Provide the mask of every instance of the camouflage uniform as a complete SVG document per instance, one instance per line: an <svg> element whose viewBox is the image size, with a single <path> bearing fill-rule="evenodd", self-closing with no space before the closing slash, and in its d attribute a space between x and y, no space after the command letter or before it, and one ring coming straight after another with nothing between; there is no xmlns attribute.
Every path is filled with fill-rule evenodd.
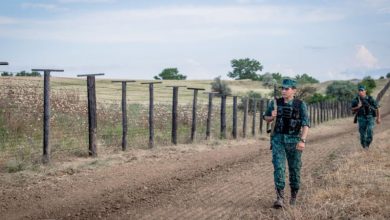
<svg viewBox="0 0 390 220"><path fill-rule="evenodd" d="M375 111L379 108L379 106L375 99L374 99L370 96L366 95L364 98L360 98L363 105L357 112L357 118L359 129L360 137L360 141L363 148L368 148L372 141L373 137L373 131L375 124L375 119L376 115ZM359 97L360 96L356 97L352 100L352 107L357 107L359 102Z"/></svg>
<svg viewBox="0 0 390 220"><path fill-rule="evenodd" d="M289 171L289 180L291 189L298 190L300 186L300 171L302 163L301 158L302 152L296 149L297 144L300 140L300 134L296 135L277 133L276 130L271 138L272 152L272 160L274 168L274 180L276 189L284 189L285 185L285 179L286 159L287 159ZM302 101L299 110L300 112L301 126L310 126L306 104ZM274 101L272 101L269 106L266 112L265 111L265 116L271 116L272 110L274 110ZM293 100L292 100L285 104L291 107L293 104Z"/></svg>

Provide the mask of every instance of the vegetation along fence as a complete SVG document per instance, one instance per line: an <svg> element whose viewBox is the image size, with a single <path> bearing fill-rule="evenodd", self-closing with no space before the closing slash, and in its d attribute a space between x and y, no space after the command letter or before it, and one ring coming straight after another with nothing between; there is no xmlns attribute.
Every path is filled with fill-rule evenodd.
<svg viewBox="0 0 390 220"><path fill-rule="evenodd" d="M42 82L42 78L2 77L0 81L0 164L7 163L11 157L15 161L27 161L38 164L42 161L46 163L53 159L60 161L69 156L97 156L99 152L125 150L129 148L154 148L158 146L183 143L199 142L212 139L232 139L253 137L266 135L267 126L261 118L269 103L268 99L248 99L242 96L243 103L239 104L237 96L223 96L197 88L170 85L166 82L157 81L147 82L95 80L95 76L100 74L85 75L87 80L64 78L56 78L50 82L50 72L59 70L42 70L45 76ZM308 105L309 114L312 127L333 119L351 116L350 103L346 102L327 101ZM389 86L388 82L377 97L379 101Z"/></svg>

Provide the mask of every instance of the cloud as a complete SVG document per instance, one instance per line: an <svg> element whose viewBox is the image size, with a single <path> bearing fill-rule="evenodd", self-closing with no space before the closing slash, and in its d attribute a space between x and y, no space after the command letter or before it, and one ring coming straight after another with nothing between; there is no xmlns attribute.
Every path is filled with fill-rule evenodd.
<svg viewBox="0 0 390 220"><path fill-rule="evenodd" d="M111 3L117 1L115 0L58 0L58 2L63 4L76 3L86 3L90 4L99 3Z"/></svg>
<svg viewBox="0 0 390 220"><path fill-rule="evenodd" d="M49 11L63 11L68 9L61 7L57 6L59 5L53 4L35 3L34 3L22 3L21 6L22 8L27 9L41 9Z"/></svg>
<svg viewBox="0 0 390 220"><path fill-rule="evenodd" d="M65 13L59 17L48 20L35 20L27 21L24 25L4 31L7 35L20 38L45 39L73 42L119 43L128 42L169 42L176 41L183 42L222 39L229 37L250 36L284 36L289 34L290 28L295 25L306 24L315 24L323 22L336 21L342 19L344 15L330 9L322 8L306 8L279 6L240 6L175 6L138 9L108 10L81 14ZM25 4L25 7L45 8L50 11L58 8L54 5L36 4ZM60 0L70 2L75 0ZM84 2L98 2L96 1L88 1Z"/></svg>
<svg viewBox="0 0 390 220"><path fill-rule="evenodd" d="M6 17L0 16L0 25L14 24L19 22L17 21L19 20L10 17Z"/></svg>
<svg viewBox="0 0 390 220"><path fill-rule="evenodd" d="M363 45L359 45L357 48L356 56L355 56L358 62L358 65L364 67L369 68L373 68L377 67L378 61L376 57Z"/></svg>

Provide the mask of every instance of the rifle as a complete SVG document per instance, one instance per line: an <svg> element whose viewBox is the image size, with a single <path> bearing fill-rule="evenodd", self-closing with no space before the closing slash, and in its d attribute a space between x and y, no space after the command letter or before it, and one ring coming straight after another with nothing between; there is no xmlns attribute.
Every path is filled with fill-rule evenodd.
<svg viewBox="0 0 390 220"><path fill-rule="evenodd" d="M274 134L275 127L276 123L276 118L270 123L270 127L271 127L268 131L267 129L267 133L270 133L270 150L272 150L272 137ZM273 93L274 99L274 110L278 111L277 110L277 90L276 88L277 86L275 82L274 87L274 95Z"/></svg>
<svg viewBox="0 0 390 220"><path fill-rule="evenodd" d="M355 123L356 125L357 121L357 118L358 112L361 107L360 108L354 111L353 113L355 114L353 123ZM358 102L359 100L358 105L359 105L363 104L361 103L361 99L362 98L358 97Z"/></svg>

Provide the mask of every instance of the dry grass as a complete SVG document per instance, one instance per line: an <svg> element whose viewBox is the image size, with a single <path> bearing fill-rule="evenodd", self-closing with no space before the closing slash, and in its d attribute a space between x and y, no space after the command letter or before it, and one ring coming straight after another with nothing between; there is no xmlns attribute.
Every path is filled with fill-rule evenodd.
<svg viewBox="0 0 390 220"><path fill-rule="evenodd" d="M334 171L322 175L322 181L317 184L317 191L311 194L309 199L317 210L322 210L317 214L318 218L331 218L352 219L390 219L390 164L389 160L390 156L390 146L383 141L376 145L368 151L360 150L342 158L338 159L340 163Z"/></svg>
<svg viewBox="0 0 390 220"><path fill-rule="evenodd" d="M282 216L287 219L390 219L390 145L386 141L390 134L388 130L376 136L378 140L375 145L368 151L356 147L352 152L341 154L335 154L328 155L328 161L323 166L320 171L307 179L306 191L302 196L302 203L295 208L288 208L284 210Z"/></svg>

